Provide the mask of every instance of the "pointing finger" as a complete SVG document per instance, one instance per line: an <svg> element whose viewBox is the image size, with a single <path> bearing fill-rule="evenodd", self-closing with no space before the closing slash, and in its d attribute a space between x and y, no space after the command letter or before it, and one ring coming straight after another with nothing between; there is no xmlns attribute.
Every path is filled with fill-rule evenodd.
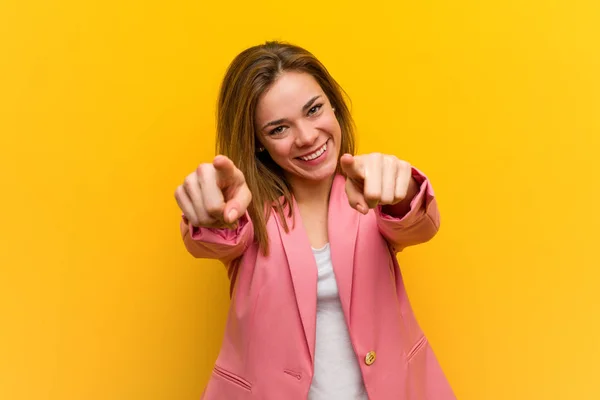
<svg viewBox="0 0 600 400"><path fill-rule="evenodd" d="M233 162L227 157L222 155L217 155L213 161L213 165L216 171L216 178L218 186L222 188L232 185L241 177L237 174L238 170Z"/></svg>
<svg viewBox="0 0 600 400"><path fill-rule="evenodd" d="M349 154L345 154L341 157L340 162L341 168L348 178L361 182L364 178L364 165L356 158Z"/></svg>

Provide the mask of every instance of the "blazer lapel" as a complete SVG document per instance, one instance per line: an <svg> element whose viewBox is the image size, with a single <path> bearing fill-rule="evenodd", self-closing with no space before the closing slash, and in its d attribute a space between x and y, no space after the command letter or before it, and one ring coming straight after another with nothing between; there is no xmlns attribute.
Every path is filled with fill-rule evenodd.
<svg viewBox="0 0 600 400"><path fill-rule="evenodd" d="M292 280L299 312L302 323L311 360L314 364L316 320L317 282L317 267L315 259L312 252L310 243L302 222L297 204L294 201L294 206L295 224L292 223L292 219L288 218L287 220L289 231L287 234L278 216L275 218L288 263Z"/></svg>
<svg viewBox="0 0 600 400"><path fill-rule="evenodd" d="M314 364L318 272L316 263L307 234L303 225L297 204L294 201L293 212L295 219L295 225L289 217L287 223L290 230L286 233L280 220L275 212L275 218L289 267L298 308L311 360ZM341 175L336 175L331 191L328 214L328 232L332 262L339 292L341 304L349 327L354 261L354 251L359 222L360 214L349 206L344 186L345 178Z"/></svg>
<svg viewBox="0 0 600 400"><path fill-rule="evenodd" d="M331 192L330 199L328 217L328 232L332 262L338 288L341 303L347 322L350 329L350 316L354 262L355 245L358 229L360 217L360 213L350 207L348 201L345 191L345 178L341 175L337 175L334 180Z"/></svg>

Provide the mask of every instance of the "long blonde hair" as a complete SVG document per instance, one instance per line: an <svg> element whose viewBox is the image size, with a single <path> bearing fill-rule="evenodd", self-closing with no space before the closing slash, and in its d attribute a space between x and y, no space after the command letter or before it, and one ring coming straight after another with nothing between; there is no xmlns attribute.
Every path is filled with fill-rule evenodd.
<svg viewBox="0 0 600 400"><path fill-rule="evenodd" d="M264 255L268 254L269 244L265 224L274 209L283 222L285 231L289 231L284 212L288 205L288 216L292 216L293 197L291 189L285 178L282 169L265 153L256 153L257 146L255 124L255 114L259 98L286 70L311 74L325 93L333 107L342 132L340 156L346 153L354 154L355 148L354 123L346 101L347 97L345 92L316 57L303 48L290 44L279 42L266 42L243 51L232 61L226 73L220 89L217 108L217 131L216 152L230 158L243 173L253 198L248 210L254 226L254 237ZM277 201L282 195L284 199L282 203Z"/></svg>

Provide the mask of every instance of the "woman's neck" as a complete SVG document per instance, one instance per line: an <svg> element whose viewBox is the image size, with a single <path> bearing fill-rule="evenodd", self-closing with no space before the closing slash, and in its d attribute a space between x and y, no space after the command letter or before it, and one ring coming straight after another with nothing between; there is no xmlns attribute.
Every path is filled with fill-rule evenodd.
<svg viewBox="0 0 600 400"><path fill-rule="evenodd" d="M332 176L321 181L303 180L295 177L287 180L290 182L295 200L299 206L311 207L327 206L329 202L329 197L334 177L334 174Z"/></svg>
<svg viewBox="0 0 600 400"><path fill-rule="evenodd" d="M328 221L329 201L330 193L334 176L332 176L322 181L302 181L295 179L289 180L295 200L297 203L302 225L303 225L310 243L313 248L321 248L329 241L328 236Z"/></svg>

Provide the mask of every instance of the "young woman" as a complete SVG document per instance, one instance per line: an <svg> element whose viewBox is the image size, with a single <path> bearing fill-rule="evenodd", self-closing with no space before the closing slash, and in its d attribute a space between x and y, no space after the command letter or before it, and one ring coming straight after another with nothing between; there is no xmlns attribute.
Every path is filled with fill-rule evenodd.
<svg viewBox="0 0 600 400"><path fill-rule="evenodd" d="M223 344L203 396L204 400L223 399L298 400L302 399L447 400L455 398L427 340L413 316L395 255L404 248L430 240L439 228L439 213L430 183L422 173L397 157L378 153L354 155L354 125L341 88L314 55L296 46L273 41L245 50L234 59L225 76L218 101L217 154L212 163L203 163L176 190L175 197L183 213L181 231L186 248L194 257L219 259L228 267L232 297Z"/></svg>

